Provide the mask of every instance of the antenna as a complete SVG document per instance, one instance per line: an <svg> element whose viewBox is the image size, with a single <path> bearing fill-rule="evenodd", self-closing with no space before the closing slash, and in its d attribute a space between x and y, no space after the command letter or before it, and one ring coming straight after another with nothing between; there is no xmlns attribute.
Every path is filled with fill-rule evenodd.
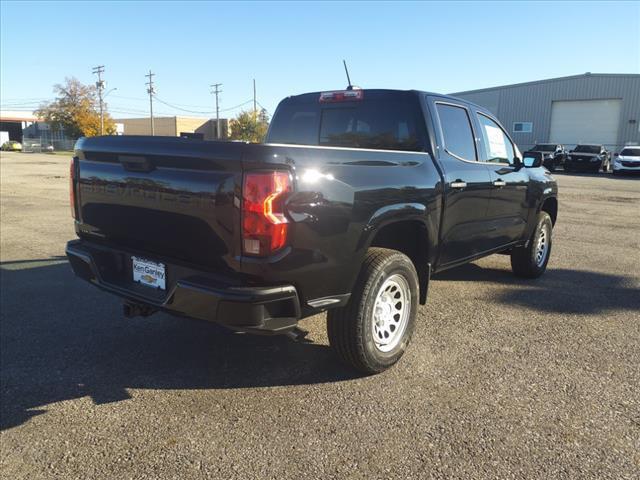
<svg viewBox="0 0 640 480"><path fill-rule="evenodd" d="M347 61L343 59L343 61L344 67L348 82L347 90L353 90L353 86L352 86L348 70L346 62Z"/></svg>

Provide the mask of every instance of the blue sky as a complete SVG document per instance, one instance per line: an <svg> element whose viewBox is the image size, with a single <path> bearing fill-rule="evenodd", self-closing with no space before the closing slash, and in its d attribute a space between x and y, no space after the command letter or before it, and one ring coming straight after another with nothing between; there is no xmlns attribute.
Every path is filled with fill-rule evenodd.
<svg viewBox="0 0 640 480"><path fill-rule="evenodd" d="M347 59L353 82L365 88L421 89L445 93L582 73L640 73L640 2L492 2L482 3L356 2L352 3L270 2L240 3L178 2L1 2L0 102L3 109L27 109L52 95L52 85L71 75L86 83L94 81L91 70L94 65L105 64L108 89L117 88L106 98L113 117L146 116L148 109L144 76L150 68L154 71L158 99L184 109L202 112L213 111L213 100L208 85L223 82L221 101L222 116L237 113L243 107L227 110L252 98L252 79L256 78L259 103L272 112L280 99L291 94L346 87L342 58ZM190 114L158 103L154 106L158 114Z"/></svg>

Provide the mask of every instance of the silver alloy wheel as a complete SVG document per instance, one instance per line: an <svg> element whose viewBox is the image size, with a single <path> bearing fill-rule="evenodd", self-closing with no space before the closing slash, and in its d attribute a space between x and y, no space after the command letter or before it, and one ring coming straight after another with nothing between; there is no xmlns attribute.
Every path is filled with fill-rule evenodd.
<svg viewBox="0 0 640 480"><path fill-rule="evenodd" d="M398 273L387 278L377 293L373 309L372 328L373 339L377 349L383 352L388 352L394 349L401 341L407 326L411 308L411 291L407 280Z"/></svg>
<svg viewBox="0 0 640 480"><path fill-rule="evenodd" d="M541 226L536 243L535 258L536 266L541 267L544 263L548 254L549 246L549 242L550 232L546 223Z"/></svg>

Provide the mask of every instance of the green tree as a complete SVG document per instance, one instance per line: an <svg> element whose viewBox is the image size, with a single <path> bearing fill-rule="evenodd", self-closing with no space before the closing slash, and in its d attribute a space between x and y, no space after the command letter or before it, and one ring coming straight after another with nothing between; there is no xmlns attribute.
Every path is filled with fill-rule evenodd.
<svg viewBox="0 0 640 480"><path fill-rule="evenodd" d="M231 129L230 139L235 140L240 140L257 143L263 142L267 132L269 124L269 118L267 113L264 109L260 112L253 111L249 112L244 111L238 114L230 123L230 131Z"/></svg>
<svg viewBox="0 0 640 480"><path fill-rule="evenodd" d="M56 84L53 88L57 98L53 101L42 105L35 114L51 125L54 130L61 131L73 138L84 136L93 136L100 135L100 116L99 112L96 87L92 85L84 85L77 78L66 78L64 84ZM105 110L104 115L104 134L113 134L116 130L114 121Z"/></svg>

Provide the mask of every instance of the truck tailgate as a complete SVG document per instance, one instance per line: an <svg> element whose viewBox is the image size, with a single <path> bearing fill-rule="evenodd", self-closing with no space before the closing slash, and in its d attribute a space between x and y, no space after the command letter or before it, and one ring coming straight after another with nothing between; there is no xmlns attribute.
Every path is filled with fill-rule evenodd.
<svg viewBox="0 0 640 480"><path fill-rule="evenodd" d="M101 137L81 139L76 146L78 185L78 234L94 240L100 240L137 251L194 263L214 269L224 269L226 258L236 255L240 246L238 234L240 222L239 212L234 207L234 199L242 182L242 162L243 143L209 142L168 137L129 137Z"/></svg>

